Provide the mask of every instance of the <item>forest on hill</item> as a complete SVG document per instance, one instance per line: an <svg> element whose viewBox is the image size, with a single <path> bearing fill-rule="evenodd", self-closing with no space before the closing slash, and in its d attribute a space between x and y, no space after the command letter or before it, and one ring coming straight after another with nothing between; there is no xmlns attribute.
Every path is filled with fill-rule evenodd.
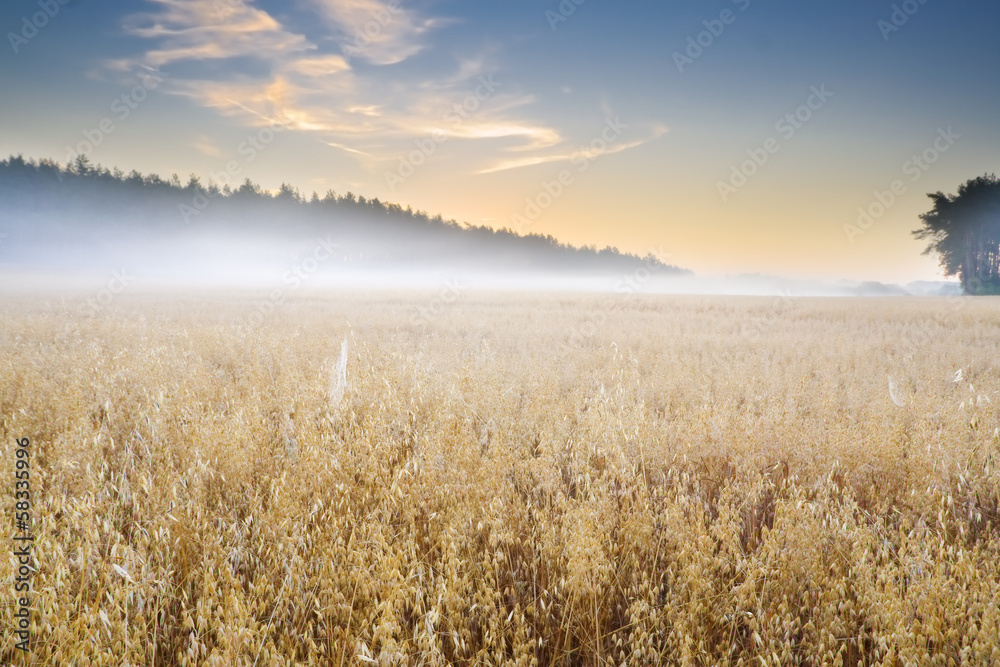
<svg viewBox="0 0 1000 667"><path fill-rule="evenodd" d="M299 255L310 242L338 248L332 263L364 270L470 270L498 273L535 273L609 275L629 273L643 267L664 276L691 274L650 254L642 257L613 248L577 247L562 243L550 235L520 234L512 230L465 224L350 192L303 195L286 183L273 195L248 179L236 188L203 182L194 174L184 184L176 174L168 178L93 165L84 155L68 165L14 156L0 162L0 232L6 235L0 246L0 262L49 266L89 267L95 259L169 263L192 259L224 265L228 262L278 261Z"/></svg>

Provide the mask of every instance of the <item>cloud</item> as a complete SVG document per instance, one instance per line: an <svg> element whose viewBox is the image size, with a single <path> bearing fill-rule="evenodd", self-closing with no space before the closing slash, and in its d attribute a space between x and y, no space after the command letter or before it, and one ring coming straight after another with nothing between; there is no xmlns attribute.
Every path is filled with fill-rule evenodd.
<svg viewBox="0 0 1000 667"><path fill-rule="evenodd" d="M537 150L558 144L562 139L557 131L549 127L497 122L470 122L444 131L450 136L458 138L475 139L490 139L516 137L527 140L527 143L512 146L507 149L520 151Z"/></svg>
<svg viewBox="0 0 1000 667"><path fill-rule="evenodd" d="M307 77L314 77L327 76L346 72L350 70L348 62L341 54L298 58L286 64L285 69L290 73L297 74Z"/></svg>
<svg viewBox="0 0 1000 667"><path fill-rule="evenodd" d="M151 0L161 11L132 15L126 19L125 31L129 34L142 38L159 40L161 46L146 53L143 61L157 67L168 63L185 60L225 59L242 56L250 56L265 60L278 55L307 51L316 48L303 36L288 32L270 15L239 0Z"/></svg>
<svg viewBox="0 0 1000 667"><path fill-rule="evenodd" d="M446 25L450 22L441 18L422 18L414 10L402 7L401 0L382 2L378 0L313 0L313 5L319 14L336 33L344 56L349 59L358 58L377 65L389 65L401 62L421 52L426 46L424 39L427 33L433 29Z"/></svg>
<svg viewBox="0 0 1000 667"><path fill-rule="evenodd" d="M325 52L268 13L242 0L152 0L156 10L127 17L125 28L129 34L151 41L150 49L132 61L116 60L105 63L107 71L122 72L144 65L161 66L181 61L214 62L208 74L181 74L198 70L177 68L165 89L253 128L277 123L290 130L311 133L320 144L354 155L367 169L398 160L400 154L413 150L413 141L439 132L450 138L480 142L487 153L475 159L495 161L481 174L572 158L568 150L554 151L567 142L558 130L523 113L536 100L492 78L498 70L494 50L486 46L477 56L456 57L448 71L419 76L390 69L357 68L356 57L381 66L396 63L425 49L428 33L446 21L426 18L392 0L387 4L374 0L306 0L343 41L335 48L353 47L341 53ZM206 141L197 141L196 149L207 154L227 153ZM604 153L620 152L635 143L609 146ZM264 67L246 68L245 60L251 59ZM516 152L518 157L498 158Z"/></svg>
<svg viewBox="0 0 1000 667"><path fill-rule="evenodd" d="M529 156L502 160L477 172L479 174L486 174L549 163L569 162L575 159L582 159L590 161L602 156L620 153L643 145L661 136L667 132L667 128L661 125L656 125L648 137L623 143L611 142L601 140L602 145L595 148L593 143L587 147L583 147L570 152L562 152Z"/></svg>
<svg viewBox="0 0 1000 667"><path fill-rule="evenodd" d="M212 157L219 157L222 153L214 140L206 135L203 134L198 136L192 146L202 154Z"/></svg>
<svg viewBox="0 0 1000 667"><path fill-rule="evenodd" d="M241 122L253 127L278 124L288 129L336 135L355 135L377 131L378 127L359 113L351 113L329 104L330 94L318 94L315 89L307 89L279 74L265 81L248 80L244 82L190 81L177 83L177 91L194 99L204 106L213 108L225 115L239 118ZM320 98L314 103L309 101L310 96Z"/></svg>
<svg viewBox="0 0 1000 667"><path fill-rule="evenodd" d="M351 148L347 146L333 142L325 142L328 146L351 153L360 155L368 157L372 157L366 152Z"/></svg>

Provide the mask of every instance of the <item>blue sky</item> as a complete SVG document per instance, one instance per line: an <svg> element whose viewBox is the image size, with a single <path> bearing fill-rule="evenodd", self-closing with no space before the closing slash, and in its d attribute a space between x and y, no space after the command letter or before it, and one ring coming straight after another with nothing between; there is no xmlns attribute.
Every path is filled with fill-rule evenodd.
<svg viewBox="0 0 1000 667"><path fill-rule="evenodd" d="M705 275L761 271L789 276L903 281L937 276L936 265L908 235L927 206L926 191L954 191L961 182L1000 166L1000 3L979 0L800 2L565 2L314 0L267 2L208 0L131 2L6 2L0 10L3 31L0 153L66 160L80 150L104 165L238 182L248 177L273 190L286 180L304 192L354 191L475 223L553 234L563 240L658 254ZM907 162L927 152L934 162L908 172ZM902 186L881 212L877 204L898 180ZM877 213L862 230L859 210Z"/></svg>

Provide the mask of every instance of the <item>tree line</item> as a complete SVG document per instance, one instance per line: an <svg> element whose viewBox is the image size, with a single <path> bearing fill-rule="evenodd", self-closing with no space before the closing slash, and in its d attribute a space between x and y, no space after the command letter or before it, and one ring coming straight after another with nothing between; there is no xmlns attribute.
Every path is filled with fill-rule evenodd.
<svg viewBox="0 0 1000 667"><path fill-rule="evenodd" d="M690 273L649 254L644 257L611 247L573 246L541 233L521 234L514 230L467 224L351 192L304 195L286 182L273 194L247 178L238 188L203 182L194 174L184 182L175 174L168 177L94 165L84 154L65 166L49 159L33 160L19 155L0 161L0 211L13 228L13 235L38 244L109 237L138 239L147 234L179 236L205 230L221 231L228 234L251 232L261 237L302 239L318 233L334 233L353 258L364 258L373 264L404 266L452 261L491 270L571 271L626 274L641 266L651 266L664 275Z"/></svg>

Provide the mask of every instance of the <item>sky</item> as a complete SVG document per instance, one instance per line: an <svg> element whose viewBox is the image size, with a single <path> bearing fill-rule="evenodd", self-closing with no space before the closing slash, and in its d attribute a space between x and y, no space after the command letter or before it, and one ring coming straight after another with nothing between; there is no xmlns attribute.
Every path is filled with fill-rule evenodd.
<svg viewBox="0 0 1000 667"><path fill-rule="evenodd" d="M934 191L954 192L964 180L1000 170L1000 4L992 0L844 0L839 2L740 0L652 2L560 0L159 0L144 2L15 0L0 6L4 43L0 47L0 154L67 161L82 153L103 166L239 185L246 177L272 191L286 181L304 194L349 191L470 223L552 235L562 241L650 254L709 277L754 273L809 279L899 282L941 279L936 260L911 236Z"/></svg>

